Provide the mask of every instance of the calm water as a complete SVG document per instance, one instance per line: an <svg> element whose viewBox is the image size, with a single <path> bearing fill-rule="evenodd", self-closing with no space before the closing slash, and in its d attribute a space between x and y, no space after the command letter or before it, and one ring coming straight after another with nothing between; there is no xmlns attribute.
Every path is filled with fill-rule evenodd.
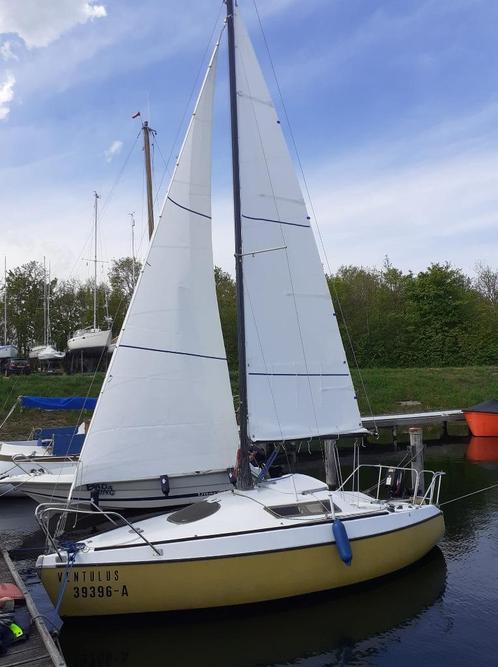
<svg viewBox="0 0 498 667"><path fill-rule="evenodd" d="M498 489L445 506L447 533L442 543L423 560L410 568L383 580L350 590L236 610L66 622L61 639L69 667L146 667L156 664L174 666L252 667L268 665L297 665L307 667L321 667L336 665L428 666L437 665L498 665ZM456 444L428 448L425 467L447 471L443 487L443 501L498 482L498 461L473 462L465 458L466 445ZM0 508L0 530L3 542L31 545L40 541L32 515L31 501L2 501ZM394 452L381 455L384 462L395 462L402 455ZM371 455L362 453L362 462L371 462Z"/></svg>

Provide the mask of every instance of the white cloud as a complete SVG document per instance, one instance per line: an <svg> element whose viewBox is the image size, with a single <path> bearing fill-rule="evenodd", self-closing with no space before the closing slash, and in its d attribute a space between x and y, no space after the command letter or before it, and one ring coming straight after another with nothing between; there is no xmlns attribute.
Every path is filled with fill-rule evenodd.
<svg viewBox="0 0 498 667"><path fill-rule="evenodd" d="M59 38L60 35L79 24L83 24L90 20L105 17L107 13L104 5L96 4L96 0L51 0L47 1L31 0L14 1L10 0L0 0L0 33L10 33L17 34L25 43L28 48L39 47L44 47Z"/></svg>
<svg viewBox="0 0 498 667"><path fill-rule="evenodd" d="M19 60L18 56L13 52L12 47L12 43L7 40L0 45L0 56L4 61L13 60Z"/></svg>
<svg viewBox="0 0 498 667"><path fill-rule="evenodd" d="M9 103L13 100L14 96L14 85L16 80L12 72L7 72L5 80L0 85L0 120L6 119L8 115L10 110Z"/></svg>
<svg viewBox="0 0 498 667"><path fill-rule="evenodd" d="M422 270L432 262L450 261L470 274L477 258L495 267L498 250L498 216L495 174L498 170L498 159L495 147L473 147L469 150L461 150L452 154L431 155L416 163L382 165L367 151L362 161L357 154L356 170L353 161L341 160L322 167L320 175L315 173L309 180L314 183L312 195L332 271L342 264L371 265L381 266L384 256L388 255L395 265L405 269Z"/></svg>
<svg viewBox="0 0 498 667"><path fill-rule="evenodd" d="M114 157L120 153L124 143L120 140L115 140L104 153L107 162L111 162Z"/></svg>

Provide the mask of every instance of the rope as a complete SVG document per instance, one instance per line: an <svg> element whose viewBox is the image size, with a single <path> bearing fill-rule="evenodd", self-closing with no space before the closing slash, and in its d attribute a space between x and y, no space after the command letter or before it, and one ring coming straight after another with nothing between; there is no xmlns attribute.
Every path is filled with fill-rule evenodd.
<svg viewBox="0 0 498 667"><path fill-rule="evenodd" d="M270 468L273 464L278 454L278 447L277 445L266 461L258 476L256 480L256 484L264 479L268 473Z"/></svg>
<svg viewBox="0 0 498 667"><path fill-rule="evenodd" d="M498 487L498 483L475 491L458 497L444 502L439 505L440 507L463 499Z"/></svg>
<svg viewBox="0 0 498 667"><path fill-rule="evenodd" d="M0 425L0 430L1 430L10 417L14 411L18 403L17 399L3 421Z"/></svg>
<svg viewBox="0 0 498 667"><path fill-rule="evenodd" d="M67 585L69 572L70 568L74 565L77 553L85 547L84 543L72 542L63 542L61 546L67 553L67 563L59 591L55 607L56 612L58 613L64 594Z"/></svg>

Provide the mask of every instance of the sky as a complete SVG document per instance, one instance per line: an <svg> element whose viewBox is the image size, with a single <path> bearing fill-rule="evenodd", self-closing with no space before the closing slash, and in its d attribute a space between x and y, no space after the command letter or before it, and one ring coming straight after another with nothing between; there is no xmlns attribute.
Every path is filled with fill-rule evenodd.
<svg viewBox="0 0 498 667"><path fill-rule="evenodd" d="M311 198L310 207L324 242L322 257L327 272L346 264L381 267L385 257L402 270L424 270L430 263L448 261L472 275L477 261L498 268L498 2L492 0L256 0L277 78L276 82L255 11L255 0L238 1L283 120L280 89L294 139ZM88 277L94 269L90 266L94 190L101 194L99 232L100 273L108 271L110 259L131 254L130 212L135 212L138 255L146 249L146 214L140 121L131 117L138 109L157 132L154 149L155 201L159 212L171 170L224 10L221 0L7 0L0 0L0 256L10 267L45 257L59 278ZM223 49L218 70L213 165L213 230L215 262L233 274L233 255L226 54Z"/></svg>

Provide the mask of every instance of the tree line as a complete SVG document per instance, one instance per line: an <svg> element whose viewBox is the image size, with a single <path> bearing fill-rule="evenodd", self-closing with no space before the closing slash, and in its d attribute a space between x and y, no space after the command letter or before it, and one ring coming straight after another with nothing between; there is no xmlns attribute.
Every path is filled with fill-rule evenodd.
<svg viewBox="0 0 498 667"><path fill-rule="evenodd" d="M432 367L478 365L498 365L498 271L482 264L476 266L475 278L469 277L449 263L435 263L419 273L405 272L394 267L387 258L382 268L343 266L327 278L350 365L364 367ZM43 266L35 261L8 271L6 283L8 316L7 340L18 346L20 354L25 355L33 345L43 341L45 277ZM50 279L50 342L60 349L65 349L67 340L76 328L92 325L93 319L93 281ZM114 336L120 329L134 288L131 258L125 257L112 262L107 278L97 285L97 326L105 327L107 314L112 318ZM215 278L218 301L229 366L235 370L237 362L235 283L230 275L216 266Z"/></svg>
<svg viewBox="0 0 498 667"><path fill-rule="evenodd" d="M59 280L54 277L48 278L43 265L35 260L8 271L3 289L3 297L7 293L7 342L16 345L20 356L26 356L33 346L45 342L45 324L48 328L48 341L61 351L66 349L67 341L76 329L93 325L93 302L94 280L83 281L76 279ZM97 283L97 297L96 322L98 327L107 328L108 317L112 318L115 335L119 332L134 288L133 275L133 260L129 256L113 261L105 280ZM140 263L135 260L135 273L138 277ZM0 341L3 343L3 316Z"/></svg>
<svg viewBox="0 0 498 667"><path fill-rule="evenodd" d="M397 268L386 258L382 268L343 266L327 278L350 367L436 367L482 365L498 365L498 271L479 262L475 268L475 277L471 278L449 263L434 263L420 273L404 272ZM229 274L216 268L215 273L219 306L227 353L231 368L235 368L237 355L236 332L235 283Z"/></svg>

